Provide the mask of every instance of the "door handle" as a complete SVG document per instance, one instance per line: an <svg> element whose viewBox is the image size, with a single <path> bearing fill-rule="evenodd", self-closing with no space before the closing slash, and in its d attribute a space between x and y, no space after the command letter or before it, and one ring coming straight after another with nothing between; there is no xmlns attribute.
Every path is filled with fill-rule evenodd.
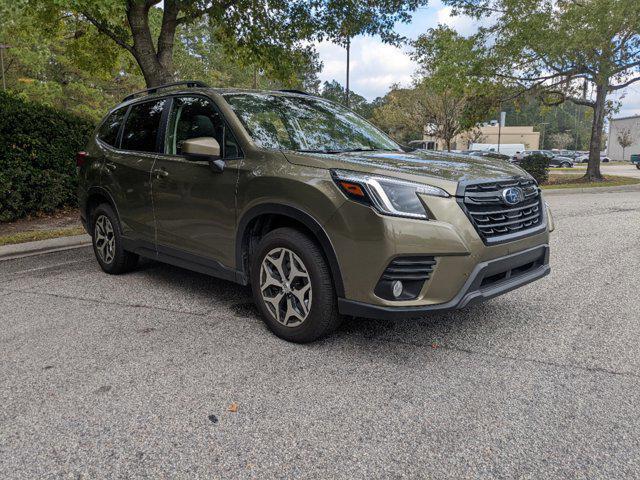
<svg viewBox="0 0 640 480"><path fill-rule="evenodd" d="M105 164L106 168L112 171L116 169L117 167L115 163L110 162L106 162Z"/></svg>
<svg viewBox="0 0 640 480"><path fill-rule="evenodd" d="M153 172L154 174L158 179L167 177L169 174L169 172L163 169L154 169Z"/></svg>

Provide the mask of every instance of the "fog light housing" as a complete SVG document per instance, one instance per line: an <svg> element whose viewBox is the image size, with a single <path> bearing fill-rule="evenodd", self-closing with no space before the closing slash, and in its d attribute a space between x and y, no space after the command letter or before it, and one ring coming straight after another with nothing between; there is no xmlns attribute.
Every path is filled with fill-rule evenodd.
<svg viewBox="0 0 640 480"><path fill-rule="evenodd" d="M385 300L396 301L403 301L417 299L424 286L425 282L429 280L436 265L436 260L434 256L421 256L409 255L396 257L390 262L382 274L374 290L374 294L380 298Z"/></svg>
<svg viewBox="0 0 640 480"><path fill-rule="evenodd" d="M392 293L395 298L399 298L402 294L403 290L403 285L401 281L397 280L393 282L392 289Z"/></svg>

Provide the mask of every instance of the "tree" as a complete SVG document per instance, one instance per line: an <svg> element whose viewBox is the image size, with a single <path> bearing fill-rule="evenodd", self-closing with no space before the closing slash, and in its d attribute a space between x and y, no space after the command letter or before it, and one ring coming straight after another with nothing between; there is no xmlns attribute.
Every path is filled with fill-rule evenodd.
<svg viewBox="0 0 640 480"><path fill-rule="evenodd" d="M545 149L554 147L550 140L553 134L570 131L574 141L568 145L575 150L588 150L593 116L593 112L590 108L570 102L566 102L556 106L547 106L534 94L524 94L503 103L500 108L506 112L508 126L537 126L538 130L542 132L540 148ZM518 93L512 91L511 96Z"/></svg>
<svg viewBox="0 0 640 480"><path fill-rule="evenodd" d="M0 1L0 42L10 38L13 47L6 66L7 88L22 98L75 113L96 122L103 116L104 112L129 93L144 87L145 81L135 60L128 51L109 41L78 13L68 11L51 2L32 2L18 0L8 4ZM317 54L309 44L283 51L275 61L263 61L258 65L248 50L241 47L234 48L211 28L206 18L200 18L180 26L176 33L173 57L174 72L177 78L197 78L217 86L275 89L282 88L294 88L317 91L319 83L317 75L321 65ZM151 32L160 31L163 12L157 8L150 11L149 19Z"/></svg>
<svg viewBox="0 0 640 480"><path fill-rule="evenodd" d="M407 106L408 112L412 119L420 125L424 125L426 135L444 140L446 150L450 151L453 138L475 126L465 116L465 111L468 107L467 98L447 89L442 90L431 87L427 82L423 82L414 90L412 105Z"/></svg>
<svg viewBox="0 0 640 480"><path fill-rule="evenodd" d="M302 0L294 2L283 0L272 0L267 3L261 0L164 0L161 11L158 7L162 0L49 0L58 5L78 13L97 30L133 55L149 87L173 81L176 77L174 61L174 49L176 34L183 26L204 19L228 49L233 49L259 67L265 64L277 66L279 57L292 49L302 49L305 42L340 37L345 28L356 33L378 33L390 36L396 21L406 21L411 11L425 0L381 0L366 2L351 0ZM152 18L157 12L161 18L156 32L152 27Z"/></svg>
<svg viewBox="0 0 640 480"><path fill-rule="evenodd" d="M0 43L8 43L12 45L5 67L7 89L24 100L33 100L43 105L65 110L95 122L115 103L128 92L141 88L144 83L132 58L114 44L103 42L97 31L90 29L72 13L62 12L50 4L18 0L10 2L0 2Z"/></svg>
<svg viewBox="0 0 640 480"><path fill-rule="evenodd" d="M623 149L622 156L622 160L625 161L625 152L626 148L627 148L633 144L634 140L631 130L632 129L626 128L619 131L616 138L618 143Z"/></svg>
<svg viewBox="0 0 640 480"><path fill-rule="evenodd" d="M482 28L475 37L476 49L482 52L483 61L474 65L483 67L474 73L501 79L522 91L538 90L548 105L557 105L567 100L593 109L593 116L589 149L589 162L584 181L602 181L600 169L600 150L605 115L614 106L607 100L608 96L640 80L640 3L636 0L556 0L445 0L447 4L454 7L454 13L465 13L479 19L483 17L489 19L490 26Z"/></svg>
<svg viewBox="0 0 640 480"><path fill-rule="evenodd" d="M462 136L463 141L465 141L467 148L471 148L471 145L475 143L482 143L486 142L487 138L482 132L480 128L475 128L466 132Z"/></svg>
<svg viewBox="0 0 640 480"><path fill-rule="evenodd" d="M344 104L346 99L345 88L343 88L341 84L334 80L330 82L325 81L322 87L320 95L325 98L337 103ZM364 118L370 118L373 112L374 104L369 102L363 97L355 92L351 92L350 97L350 103L349 107Z"/></svg>
<svg viewBox="0 0 640 480"><path fill-rule="evenodd" d="M425 122L427 133L445 141L447 150L451 149L451 141L456 136L474 129L497 106L499 97L499 86L495 83L471 74L476 69L475 64L478 57L477 48L474 39L465 38L450 28L441 25L420 36L412 44L414 49L412 55L419 65L414 104L410 108L416 115L416 120L420 119Z"/></svg>
<svg viewBox="0 0 640 480"><path fill-rule="evenodd" d="M412 89L401 88L397 85L392 85L388 93L381 99L373 102L378 103L373 110L370 120L377 126L391 136L400 143L407 143L412 140L421 139L423 135L424 124L414 122L408 114L407 107L411 106Z"/></svg>
<svg viewBox="0 0 640 480"><path fill-rule="evenodd" d="M479 121L478 113L482 110L476 107L475 98L461 94L449 88L444 88L430 78L425 78L411 88L407 89L393 88L387 95L381 105L374 110L372 121L400 141L408 141L416 138L422 138L423 134L435 137L444 141L447 150L451 149L452 141L455 137L474 128Z"/></svg>
<svg viewBox="0 0 640 480"><path fill-rule="evenodd" d="M554 148L562 150L567 148L573 141L573 137L569 134L564 132L553 133L553 134L549 135L549 139L551 143Z"/></svg>
<svg viewBox="0 0 640 480"><path fill-rule="evenodd" d="M417 8L427 4L429 0L391 0L375 1L339 0L327 2L333 7L321 9L314 13L316 17L316 24L320 29L319 39L326 38L346 49L346 88L344 92L344 103L347 107L351 106L349 81L350 73L350 43L352 38L359 35L377 35L386 43L398 44L403 38L394 31L395 24L399 22L405 23L411 20L411 12Z"/></svg>

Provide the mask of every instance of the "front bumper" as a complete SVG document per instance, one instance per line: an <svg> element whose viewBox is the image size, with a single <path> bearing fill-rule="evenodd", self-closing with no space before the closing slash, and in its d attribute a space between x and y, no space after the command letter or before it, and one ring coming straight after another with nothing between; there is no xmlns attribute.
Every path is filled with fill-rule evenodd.
<svg viewBox="0 0 640 480"><path fill-rule="evenodd" d="M449 301L445 303L416 306L385 306L370 304L341 298L337 301L340 313L344 315L381 319L395 319L419 317L434 311L438 311L458 309L492 298L515 289L539 279L550 273L549 258L549 246L544 244L513 254L480 263L475 267L461 290Z"/></svg>

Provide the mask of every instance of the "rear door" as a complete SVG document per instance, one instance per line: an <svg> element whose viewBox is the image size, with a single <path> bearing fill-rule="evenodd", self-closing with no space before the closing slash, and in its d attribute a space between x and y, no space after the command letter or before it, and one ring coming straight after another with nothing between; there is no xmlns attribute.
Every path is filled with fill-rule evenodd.
<svg viewBox="0 0 640 480"><path fill-rule="evenodd" d="M155 99L134 104L128 108L116 150L110 150L105 159L102 181L103 186L108 189L114 198L123 230L123 234L130 240L141 242L137 247L149 246L153 248L155 233L151 194L151 171L157 155L161 139L160 128L163 109L168 103L167 99Z"/></svg>
<svg viewBox="0 0 640 480"><path fill-rule="evenodd" d="M152 190L157 233L157 249L159 254L180 259L187 262L201 262L214 268L218 265L230 266L235 264L235 241L236 219L235 191L237 182L238 166L242 158L242 153L232 133L212 100L201 95L181 95L173 97L166 121L166 129L163 154L159 155L153 169ZM222 156L226 164L223 172L215 172L207 161L190 159L182 153L181 145L185 140L198 137L214 137L220 145Z"/></svg>

